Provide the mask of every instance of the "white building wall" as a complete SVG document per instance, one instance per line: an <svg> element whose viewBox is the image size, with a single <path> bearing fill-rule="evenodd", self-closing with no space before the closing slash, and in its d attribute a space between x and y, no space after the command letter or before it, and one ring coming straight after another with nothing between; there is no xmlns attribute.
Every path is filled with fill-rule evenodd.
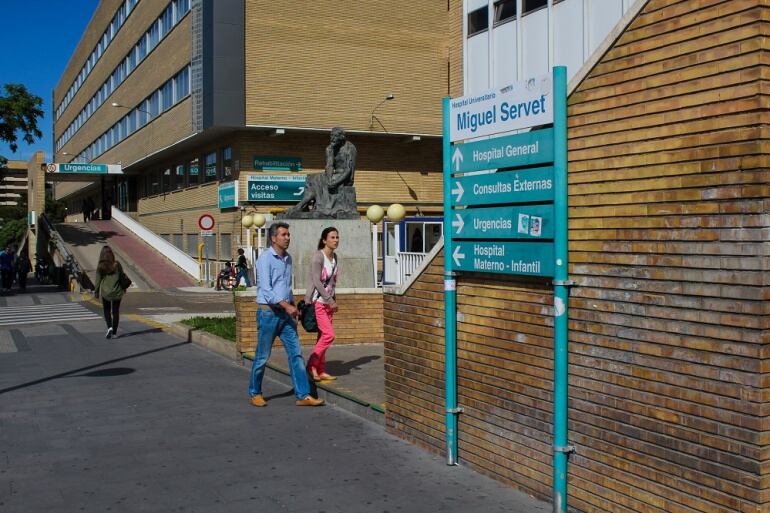
<svg viewBox="0 0 770 513"><path fill-rule="evenodd" d="M636 0L549 0L547 7L521 15L525 4L524 0L516 0L517 14L515 18L494 26L494 5L496 0L465 0L463 5L464 21L464 95L471 94L494 88L499 88L528 77L547 73L554 65L567 65L568 80L573 77L614 28ZM468 13L485 6L489 9L489 27L482 32L468 36Z"/></svg>

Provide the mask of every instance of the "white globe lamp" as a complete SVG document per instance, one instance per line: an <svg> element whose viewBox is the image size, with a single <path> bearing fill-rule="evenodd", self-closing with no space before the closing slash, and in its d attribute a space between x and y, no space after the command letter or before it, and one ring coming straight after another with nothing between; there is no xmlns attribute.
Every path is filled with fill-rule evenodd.
<svg viewBox="0 0 770 513"><path fill-rule="evenodd" d="M370 222L375 224L382 220L385 214L384 210L381 206L377 205L371 205L366 212L366 216Z"/></svg>
<svg viewBox="0 0 770 513"><path fill-rule="evenodd" d="M387 216L390 221L394 222L398 222L404 219L406 212L404 206L400 204L393 204L388 207L387 212Z"/></svg>

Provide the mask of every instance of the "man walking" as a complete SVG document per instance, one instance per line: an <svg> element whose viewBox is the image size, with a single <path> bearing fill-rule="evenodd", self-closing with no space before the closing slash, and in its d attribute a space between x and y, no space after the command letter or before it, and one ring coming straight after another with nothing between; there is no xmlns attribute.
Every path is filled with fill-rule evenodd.
<svg viewBox="0 0 770 513"><path fill-rule="evenodd" d="M236 263L237 273L236 280L236 284L240 284L241 278L244 278L245 283L246 287L251 287L250 277L248 271L248 262L245 256L244 251L241 247L237 250L238 256Z"/></svg>
<svg viewBox="0 0 770 513"><path fill-rule="evenodd" d="M2 289L7 292L11 291L11 287L13 280L13 273L15 261L14 252L10 245L5 248L5 250L0 252L0 273L2 284Z"/></svg>
<svg viewBox="0 0 770 513"><path fill-rule="evenodd" d="M250 401L253 406L262 407L268 405L262 394L262 383L265 367L270 356L275 337L280 337L287 355L297 406L321 406L324 400L313 398L310 394L310 388L297 330L298 309L293 305L292 280L292 260L287 251L290 241L289 224L277 222L271 225L268 232L272 246L264 251L257 260L257 313L258 337L249 386Z"/></svg>

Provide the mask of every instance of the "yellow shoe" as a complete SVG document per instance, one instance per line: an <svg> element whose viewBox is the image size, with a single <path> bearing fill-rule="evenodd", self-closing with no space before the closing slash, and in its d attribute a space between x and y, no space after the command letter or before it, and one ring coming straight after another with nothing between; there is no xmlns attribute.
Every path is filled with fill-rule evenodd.
<svg viewBox="0 0 770 513"><path fill-rule="evenodd" d="M255 406L256 407L263 407L267 406L267 403L261 394L257 394L259 395L252 396L250 400L251 405Z"/></svg>
<svg viewBox="0 0 770 513"><path fill-rule="evenodd" d="M337 377L324 373L320 375L319 376L319 380L322 381L332 381L337 379Z"/></svg>
<svg viewBox="0 0 770 513"><path fill-rule="evenodd" d="M324 400L320 399L313 398L313 397L308 395L308 396L301 400L298 400L294 403L298 406L320 406L324 404Z"/></svg>

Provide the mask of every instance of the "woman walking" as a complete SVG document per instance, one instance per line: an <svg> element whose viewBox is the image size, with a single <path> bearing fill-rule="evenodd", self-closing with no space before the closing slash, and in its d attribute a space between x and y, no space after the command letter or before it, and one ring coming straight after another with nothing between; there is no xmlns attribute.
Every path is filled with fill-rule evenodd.
<svg viewBox="0 0 770 513"><path fill-rule="evenodd" d="M315 347L308 361L307 370L314 381L333 380L337 378L326 373L325 366L326 361L325 356L326 352L336 338L333 326L333 315L338 311L335 292L338 272L337 259L335 253L339 243L339 234L337 229L333 227L327 227L322 232L318 245L318 250L311 258L305 298L306 303L313 302L319 331Z"/></svg>
<svg viewBox="0 0 770 513"><path fill-rule="evenodd" d="M101 297L103 306L104 316L108 328L106 334L106 339L117 338L117 334L119 321L119 313L121 300L125 292L120 283L120 278L123 273L122 267L116 259L112 250L109 246L104 246L101 251L97 267L96 274L95 295L97 298Z"/></svg>

